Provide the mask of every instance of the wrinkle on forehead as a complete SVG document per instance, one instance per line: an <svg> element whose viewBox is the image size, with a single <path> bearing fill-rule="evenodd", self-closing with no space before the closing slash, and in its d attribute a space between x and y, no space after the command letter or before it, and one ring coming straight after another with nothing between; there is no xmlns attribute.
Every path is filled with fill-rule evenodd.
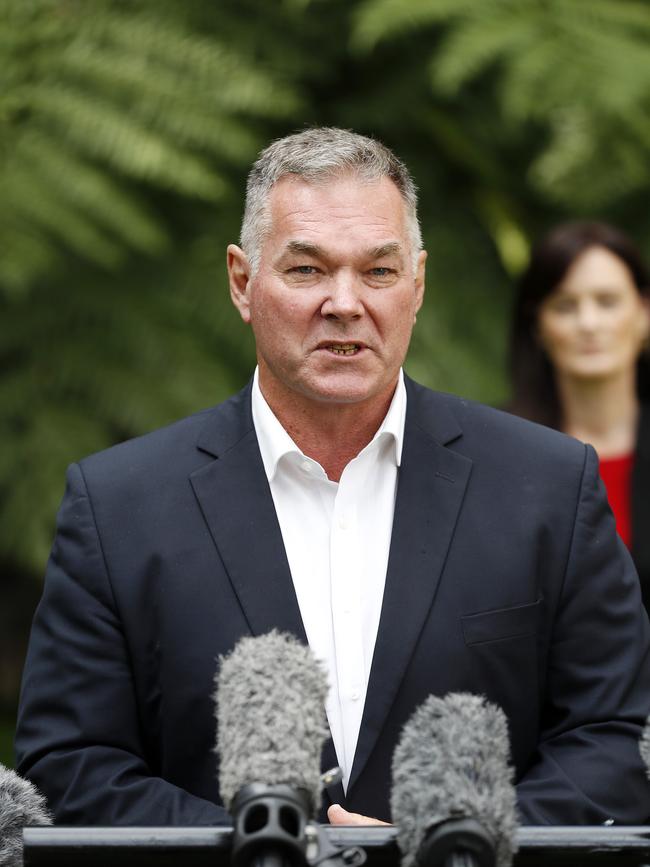
<svg viewBox="0 0 650 867"><path fill-rule="evenodd" d="M326 247L330 250L334 245L339 250L356 244L376 257L390 255L396 252L405 253L410 249L410 238L407 231L406 209L400 192L393 182L387 178L371 181L361 181L355 176L338 178L327 184L312 184L291 176L280 180L273 189L270 203L271 225L267 240L290 251L316 255Z"/></svg>

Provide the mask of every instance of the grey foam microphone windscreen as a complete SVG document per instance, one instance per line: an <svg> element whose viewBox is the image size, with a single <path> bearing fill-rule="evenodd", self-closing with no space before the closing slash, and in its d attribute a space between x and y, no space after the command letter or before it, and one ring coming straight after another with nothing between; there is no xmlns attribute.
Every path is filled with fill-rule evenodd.
<svg viewBox="0 0 650 867"><path fill-rule="evenodd" d="M45 799L32 784L4 766L0 764L0 867L20 867L23 863L23 849L22 828L27 826L52 824L52 818L45 805Z"/></svg>
<svg viewBox="0 0 650 867"><path fill-rule="evenodd" d="M323 743L329 734L325 712L325 701L328 688L326 672L310 649L291 636L274 630L266 635L242 638L229 656L222 658L217 677L217 752L220 760L219 781L221 796L229 810L238 791L249 783L260 782L270 785L283 784L307 791L314 811L320 802L320 766Z"/></svg>
<svg viewBox="0 0 650 867"><path fill-rule="evenodd" d="M649 717L644 728L640 742L640 749L641 755L646 767L649 778L650 776L650 717Z"/></svg>
<svg viewBox="0 0 650 867"><path fill-rule="evenodd" d="M510 750L506 719L501 709L479 696L463 693L450 693L444 698L429 696L406 723L393 756L391 806L393 819L399 827L398 842L403 853L402 866L409 867L415 863L418 851L427 833L432 827L451 819L467 818L476 820L494 840L497 867L508 867L512 862L516 825L516 797L509 758Z"/></svg>

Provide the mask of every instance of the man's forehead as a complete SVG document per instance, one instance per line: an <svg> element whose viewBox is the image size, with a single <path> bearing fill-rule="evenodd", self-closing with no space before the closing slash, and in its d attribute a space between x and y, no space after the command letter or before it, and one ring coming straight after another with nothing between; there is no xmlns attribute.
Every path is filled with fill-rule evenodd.
<svg viewBox="0 0 650 867"><path fill-rule="evenodd" d="M349 172L316 182L294 175L285 175L273 186L269 197L268 228L271 234L284 234L298 242L310 242L312 234L321 234L337 223L340 232L370 231L375 230L379 236L374 245L403 242L407 223L405 203L397 187L391 179L385 176L370 180Z"/></svg>

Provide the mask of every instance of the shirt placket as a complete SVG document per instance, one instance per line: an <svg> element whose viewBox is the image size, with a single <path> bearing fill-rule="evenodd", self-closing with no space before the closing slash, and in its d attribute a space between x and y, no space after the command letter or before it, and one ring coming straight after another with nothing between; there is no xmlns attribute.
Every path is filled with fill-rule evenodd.
<svg viewBox="0 0 650 867"><path fill-rule="evenodd" d="M343 723L346 779L350 772L356 747L363 708L365 692L365 680L362 623L360 597L362 568L361 553L358 536L358 522L357 505L351 497L349 487L340 486L334 508L331 539L331 593L339 700Z"/></svg>

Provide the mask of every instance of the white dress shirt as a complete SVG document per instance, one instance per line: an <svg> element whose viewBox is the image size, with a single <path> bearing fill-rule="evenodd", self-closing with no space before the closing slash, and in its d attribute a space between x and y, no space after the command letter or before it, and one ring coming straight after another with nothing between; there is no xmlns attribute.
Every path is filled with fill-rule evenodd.
<svg viewBox="0 0 650 867"><path fill-rule="evenodd" d="M401 370L396 391L384 421L370 443L346 466L338 483L329 480L320 464L302 453L274 415L260 391L256 369L252 392L252 415L262 457L277 514L298 603L309 644L316 656L325 663L330 685L326 711L346 791L356 749L381 610L388 561L406 409L406 393Z"/></svg>

